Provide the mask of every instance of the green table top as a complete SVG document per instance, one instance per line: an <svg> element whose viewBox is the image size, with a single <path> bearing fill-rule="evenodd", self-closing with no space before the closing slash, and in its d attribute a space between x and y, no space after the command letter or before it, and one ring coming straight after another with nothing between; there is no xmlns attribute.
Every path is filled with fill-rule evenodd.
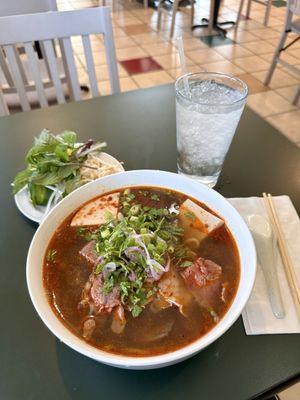
<svg viewBox="0 0 300 400"><path fill-rule="evenodd" d="M31 145L34 136L46 127L57 133L64 129L70 129L79 133L82 140L92 137L107 140L109 153L124 161L127 170L146 168L176 171L176 149L174 97L172 84L156 88L132 92L28 112L0 118L1 217L0 236L1 249L0 300L1 325L0 332L0 398L4 400L93 399L153 399L170 398L174 400L190 398L233 400L250 399L300 375L300 335L274 335L246 336L241 318L219 339L202 352L187 361L165 369L148 371L129 371L112 368L93 361L77 353L60 342L49 332L37 315L30 300L26 285L25 272L26 254L37 225L25 219L15 207L9 184L18 170L22 169L25 152ZM289 194L300 212L300 151L269 125L250 110L246 109L229 152L217 189L225 196L242 196L259 195L263 191L269 191L273 194Z"/></svg>

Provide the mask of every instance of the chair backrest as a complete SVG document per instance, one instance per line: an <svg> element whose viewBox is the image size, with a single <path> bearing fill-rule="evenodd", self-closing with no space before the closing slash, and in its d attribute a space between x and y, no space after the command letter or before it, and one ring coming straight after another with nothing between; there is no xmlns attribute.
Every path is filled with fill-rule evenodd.
<svg viewBox="0 0 300 400"><path fill-rule="evenodd" d="M49 11L57 11L57 7L56 0L10 0L6 1L0 1L0 16L5 16L37 13Z"/></svg>
<svg viewBox="0 0 300 400"><path fill-rule="evenodd" d="M12 82L16 88L19 96L21 106L24 111L30 110L30 104L27 96L22 67L16 45L24 46L32 76L38 96L41 107L46 107L48 104L36 54L33 47L33 41L39 41L46 59L55 91L57 100L60 104L66 102L59 74L57 62L52 41L58 39L70 96L72 100L77 101L81 99L80 89L71 40L71 36L80 36L82 41L92 96L99 96L94 62L89 35L94 34L103 34L112 94L120 91L113 34L109 7L98 7L71 11L42 13L2 17L0 17L0 47L6 56L4 65L0 64L3 74L9 70ZM3 108L0 100L0 114Z"/></svg>
<svg viewBox="0 0 300 400"><path fill-rule="evenodd" d="M288 0L288 5L287 5L289 10L294 14L296 15L300 15L300 0Z"/></svg>

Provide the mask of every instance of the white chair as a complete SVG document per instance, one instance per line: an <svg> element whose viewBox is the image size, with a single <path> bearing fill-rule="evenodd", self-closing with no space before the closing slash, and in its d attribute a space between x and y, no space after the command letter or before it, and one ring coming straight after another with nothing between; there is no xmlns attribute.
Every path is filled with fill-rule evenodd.
<svg viewBox="0 0 300 400"><path fill-rule="evenodd" d="M112 11L115 12L117 11L118 7L118 0L108 0L108 4L107 5L107 0L97 0L97 5L100 6L106 6L110 5L112 7ZM148 0L143 0L143 2L144 8L148 8Z"/></svg>
<svg viewBox="0 0 300 400"><path fill-rule="evenodd" d="M160 30L161 26L161 22L162 16L163 13L168 15L170 12L170 8L172 8L171 11L171 22L170 35L170 39L172 39L174 33L175 25L176 14L178 10L180 2L180 0L174 0L172 6L171 4L166 6L166 4L165 0L159 0L157 8L158 13L157 26L157 30ZM194 0L191 0L191 26L193 25L194 17Z"/></svg>
<svg viewBox="0 0 300 400"><path fill-rule="evenodd" d="M98 7L103 6L110 6L113 12L116 12L118 8L118 1L116 0L97 0L96 3L96 4Z"/></svg>
<svg viewBox="0 0 300 400"><path fill-rule="evenodd" d="M285 22L283 31L277 47L275 51L273 59L265 80L263 85L268 85L270 82L278 62L286 68L290 69L294 72L300 74L300 69L288 63L280 58L281 52L288 48L297 41L300 37L300 18L293 19L294 15L300 15L300 0L287 0L287 9ZM289 44L285 46L285 44L288 34L292 32L299 35L294 39ZM292 104L297 104L300 96L300 85L294 99Z"/></svg>
<svg viewBox="0 0 300 400"><path fill-rule="evenodd" d="M57 7L56 0L29 0L23 1L17 0L1 1L0 4L0 17L14 15L30 14L51 11L57 11ZM27 76L29 72L28 64L25 60L21 65L22 74L26 88L30 90L28 96L31 104L37 104L38 102L37 96L34 87L28 86ZM3 92L6 101L11 108L19 107L19 100L12 82L8 87L3 88ZM38 42L36 42L35 47L38 54L41 73L43 78L49 77L49 72L45 63L41 49ZM50 101L54 98L52 89L50 84L49 84L46 91L47 97ZM0 64L5 65L5 55L0 50ZM24 48L18 46L18 51L23 52ZM61 73L62 77L61 78L62 82L65 82L65 78L62 73ZM3 76L0 76L0 82L3 83ZM67 91L65 84L64 86L65 93ZM60 67L61 72L63 71L63 67ZM59 60L60 64L61 60Z"/></svg>
<svg viewBox="0 0 300 400"><path fill-rule="evenodd" d="M71 11L42 13L12 16L0 18L0 50L5 53L6 58L2 57L1 69L8 81L15 86L18 94L23 111L30 110L31 106L27 96L26 86L23 75L24 74L18 53L15 46L19 44L24 46L32 76L33 84L37 92L39 101L41 107L47 107L48 103L45 93L45 87L47 83L42 80L37 57L33 47L33 41L39 41L49 68L51 80L55 90L57 102L61 104L66 102L59 74L57 59L53 47L52 40L58 39L69 92L71 100L77 101L81 99L81 94L71 41L71 36L81 36L91 91L94 97L99 95L94 63L89 34L103 34L112 94L120 91L119 82L113 34L109 7L98 7ZM0 101L2 114L7 114L7 108L3 107L4 98Z"/></svg>
<svg viewBox="0 0 300 400"><path fill-rule="evenodd" d="M49 11L57 11L57 7L56 0L10 0L6 1L0 1L0 16L19 15L24 14L37 13Z"/></svg>
<svg viewBox="0 0 300 400"><path fill-rule="evenodd" d="M246 18L250 18L251 5L252 1L253 1L266 7L266 9L264 17L264 25L267 26L268 24L269 19L273 0L248 0L246 14ZM240 20L245 1L246 0L241 0L239 8L236 22L235 26L235 30L237 30Z"/></svg>

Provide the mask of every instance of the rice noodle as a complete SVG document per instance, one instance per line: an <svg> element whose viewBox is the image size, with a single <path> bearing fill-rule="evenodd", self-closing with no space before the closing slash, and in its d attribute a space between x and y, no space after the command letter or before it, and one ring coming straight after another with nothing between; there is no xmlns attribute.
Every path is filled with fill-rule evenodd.
<svg viewBox="0 0 300 400"><path fill-rule="evenodd" d="M123 171L119 166L115 164L111 164L104 161L96 154L88 154L87 158L83 165L80 169L80 177L83 184L87 183L107 175ZM84 165L95 168L97 169L85 168Z"/></svg>

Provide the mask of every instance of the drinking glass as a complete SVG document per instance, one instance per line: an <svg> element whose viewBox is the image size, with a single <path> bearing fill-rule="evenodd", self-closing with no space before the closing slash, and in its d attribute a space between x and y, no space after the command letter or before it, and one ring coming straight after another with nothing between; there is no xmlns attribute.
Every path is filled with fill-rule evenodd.
<svg viewBox="0 0 300 400"><path fill-rule="evenodd" d="M178 78L175 84L176 98L177 151L178 152L177 163L179 173L202 182L210 187L214 187L220 174L224 160L232 140L245 105L248 92L248 87L243 81L235 77L221 73L200 72L184 75Z"/></svg>

